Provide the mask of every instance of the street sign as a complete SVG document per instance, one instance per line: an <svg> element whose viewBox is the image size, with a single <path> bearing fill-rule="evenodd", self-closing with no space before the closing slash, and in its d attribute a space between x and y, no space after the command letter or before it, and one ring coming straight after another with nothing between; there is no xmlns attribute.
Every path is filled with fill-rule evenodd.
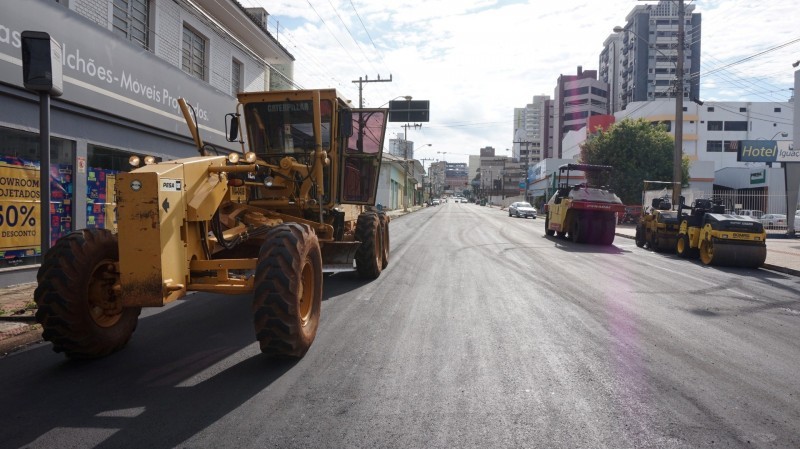
<svg viewBox="0 0 800 449"><path fill-rule="evenodd" d="M415 122L429 122L429 110L430 108L428 100L395 100L389 102L389 113L388 122L404 122L408 123Z"/></svg>

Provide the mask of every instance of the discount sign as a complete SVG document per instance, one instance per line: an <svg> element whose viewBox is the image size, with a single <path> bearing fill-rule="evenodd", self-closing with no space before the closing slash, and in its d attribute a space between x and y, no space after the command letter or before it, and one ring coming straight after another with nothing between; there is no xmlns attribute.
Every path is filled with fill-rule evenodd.
<svg viewBox="0 0 800 449"><path fill-rule="evenodd" d="M35 167L8 165L0 165L0 246L5 250L28 248L40 246L39 228L40 210L40 192L39 169Z"/></svg>

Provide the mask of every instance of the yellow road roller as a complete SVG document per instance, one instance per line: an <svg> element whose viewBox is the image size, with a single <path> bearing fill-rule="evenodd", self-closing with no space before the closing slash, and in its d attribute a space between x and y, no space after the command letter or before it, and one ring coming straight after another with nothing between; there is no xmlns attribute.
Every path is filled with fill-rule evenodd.
<svg viewBox="0 0 800 449"><path fill-rule="evenodd" d="M636 228L635 241L636 245L641 248L647 246L647 248L660 252L668 250L674 250L679 226L678 213L672 210L671 202L666 198L653 198L650 210L642 216Z"/></svg>
<svg viewBox="0 0 800 449"><path fill-rule="evenodd" d="M762 265L766 258L766 233L761 223L749 217L727 214L721 202L710 199L697 199L690 208L684 204L685 199L681 196L678 212L680 224L675 247L677 256L684 258L698 257L706 265L728 266L756 268ZM689 210L689 214L683 214L683 210Z"/></svg>

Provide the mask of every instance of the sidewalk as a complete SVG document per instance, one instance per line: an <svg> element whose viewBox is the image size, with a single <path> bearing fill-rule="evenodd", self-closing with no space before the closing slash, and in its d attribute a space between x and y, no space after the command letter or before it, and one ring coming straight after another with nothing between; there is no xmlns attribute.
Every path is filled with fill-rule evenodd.
<svg viewBox="0 0 800 449"><path fill-rule="evenodd" d="M41 341L41 327L34 322L35 304L33 300L33 295L36 283L24 283L0 288L0 357L21 348ZM763 268L800 277L800 239L767 238L767 258ZM635 225L618 225L616 229L616 236L633 239L635 235ZM423 208L423 206L413 206L405 210L401 208L385 212L393 219Z"/></svg>

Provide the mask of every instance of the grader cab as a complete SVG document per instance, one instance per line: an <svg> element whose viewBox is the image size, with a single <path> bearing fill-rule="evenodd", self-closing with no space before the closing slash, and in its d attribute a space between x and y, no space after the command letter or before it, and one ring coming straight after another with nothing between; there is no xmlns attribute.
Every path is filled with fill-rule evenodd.
<svg viewBox="0 0 800 449"><path fill-rule="evenodd" d="M230 294L253 293L254 330L262 352L271 356L302 357L314 341L319 321L322 296L323 272L355 271L363 278L376 279L389 262L389 218L374 208L388 109L351 109L334 89L245 93L239 94L237 111L227 115L228 140L241 143L241 152L226 153L203 143L186 102L180 104L201 156L145 165L119 176L116 184L118 236L101 229L79 230L61 239L46 254L39 272L35 298L44 339L52 342L55 351L77 359L104 356L123 347L131 337L142 307L162 306L195 291Z"/></svg>

